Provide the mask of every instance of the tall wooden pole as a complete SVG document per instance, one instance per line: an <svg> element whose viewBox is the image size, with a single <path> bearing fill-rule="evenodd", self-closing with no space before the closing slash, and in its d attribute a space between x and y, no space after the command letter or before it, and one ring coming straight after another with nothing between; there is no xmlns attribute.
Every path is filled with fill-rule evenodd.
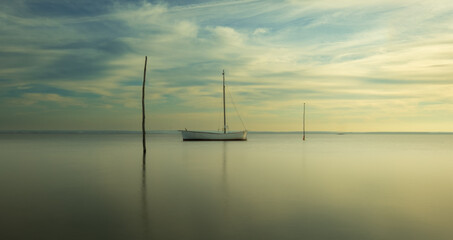
<svg viewBox="0 0 453 240"><path fill-rule="evenodd" d="M224 69L222 75L223 73L223 106L224 122L224 126L223 131L224 129L224 134L226 134L226 117L225 102L225 76Z"/></svg>
<svg viewBox="0 0 453 240"><path fill-rule="evenodd" d="M304 104L303 119L303 141L305 141L305 102Z"/></svg>
<svg viewBox="0 0 453 240"><path fill-rule="evenodd" d="M145 90L146 74L147 60L147 56L145 56L144 74L143 76L142 95L142 126L143 144L143 152L145 155L146 151L146 141L145 134L146 136L145 125Z"/></svg>

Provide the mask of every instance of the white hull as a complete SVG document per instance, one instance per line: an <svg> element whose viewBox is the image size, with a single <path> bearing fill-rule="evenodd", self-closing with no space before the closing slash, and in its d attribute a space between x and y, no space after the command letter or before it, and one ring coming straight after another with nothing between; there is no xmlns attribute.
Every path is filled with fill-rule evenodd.
<svg viewBox="0 0 453 240"><path fill-rule="evenodd" d="M206 132L194 131L183 130L181 131L184 142L185 141L246 141L247 139L247 131L233 132L224 133L216 132Z"/></svg>

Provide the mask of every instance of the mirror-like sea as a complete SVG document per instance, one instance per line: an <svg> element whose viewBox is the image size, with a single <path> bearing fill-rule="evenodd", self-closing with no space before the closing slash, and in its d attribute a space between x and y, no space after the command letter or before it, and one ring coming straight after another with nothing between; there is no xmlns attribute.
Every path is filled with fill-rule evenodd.
<svg viewBox="0 0 453 240"><path fill-rule="evenodd" d="M235 239L310 239L360 240L381 239L428 239L445 240L453 238L453 134L309 134L305 143L299 134L276 134L250 133L247 142L183 142L179 134L147 134L148 154L142 155L141 134L0 134L0 239Z"/></svg>

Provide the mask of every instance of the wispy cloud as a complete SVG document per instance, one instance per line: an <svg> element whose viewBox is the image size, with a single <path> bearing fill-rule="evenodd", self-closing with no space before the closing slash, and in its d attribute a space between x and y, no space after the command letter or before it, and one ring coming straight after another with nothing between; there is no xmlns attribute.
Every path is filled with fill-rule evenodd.
<svg viewBox="0 0 453 240"><path fill-rule="evenodd" d="M103 109L99 114L116 114L123 120L112 123L113 128L132 129L136 124L134 118L126 115L139 111L140 86L145 54L149 57L148 106L159 121L153 120L152 128L162 129L169 128L179 129L189 126L204 128L199 119L216 117L221 87L221 70L226 69L229 86L241 111L252 124L247 125L252 129L298 130L301 102L309 102L313 130L424 130L410 128L403 122L408 118L420 119L412 127L426 126L426 130L437 128L444 131L452 131L453 77L453 4L447 0L423 1L315 1L218 1L180 4L137 1L102 1L89 8L83 1L71 4L49 0L40 2L25 0L0 4L0 43L0 86L1 105L32 105L47 108L73 109L77 108ZM167 122L180 114L187 116L187 122ZM8 122L2 122L3 128L9 128ZM1 114L11 114L11 109ZM437 115L439 121L431 121Z"/></svg>

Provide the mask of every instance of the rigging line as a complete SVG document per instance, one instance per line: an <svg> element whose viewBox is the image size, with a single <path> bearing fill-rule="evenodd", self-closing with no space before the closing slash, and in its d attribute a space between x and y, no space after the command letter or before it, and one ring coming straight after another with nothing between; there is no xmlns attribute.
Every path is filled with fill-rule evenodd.
<svg viewBox="0 0 453 240"><path fill-rule="evenodd" d="M217 119L217 131L220 131L221 129L221 119L222 111L220 110L217 115L218 116ZM220 108L217 109L221 109L223 105L222 99L220 98L221 99L220 102Z"/></svg>
<svg viewBox="0 0 453 240"><path fill-rule="evenodd" d="M240 120L245 130L247 130L247 129L244 122L241 117L238 110L237 109L236 105L233 98L230 90L229 89L228 85L226 85L227 91L232 101L233 105Z"/></svg>

